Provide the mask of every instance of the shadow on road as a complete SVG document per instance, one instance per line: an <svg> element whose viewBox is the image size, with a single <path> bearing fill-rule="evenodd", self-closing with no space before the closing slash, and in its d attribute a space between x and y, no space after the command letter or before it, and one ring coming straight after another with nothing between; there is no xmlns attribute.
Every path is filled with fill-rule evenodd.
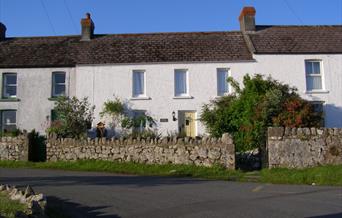
<svg viewBox="0 0 342 218"><path fill-rule="evenodd" d="M342 217L342 213L337 213L335 214L330 214L318 216L310 217L307 218L341 218Z"/></svg>
<svg viewBox="0 0 342 218"><path fill-rule="evenodd" d="M71 202L70 200L61 199L53 196L47 196L48 205L47 209L47 213L49 217L56 218L66 217L71 218L96 218L120 218L120 216L116 215L105 215L101 212L97 211L100 210L108 207L109 206L90 207L78 204L78 203Z"/></svg>
<svg viewBox="0 0 342 218"><path fill-rule="evenodd" d="M0 177L0 183L13 184L13 185L28 184L32 186L41 186L39 187L48 186L69 186L76 185L74 186L85 185L101 185L105 186L128 185L133 185L139 187L153 186L166 185L175 185L188 184L201 183L206 180L199 180L187 178L162 177L140 176L47 176L45 177Z"/></svg>

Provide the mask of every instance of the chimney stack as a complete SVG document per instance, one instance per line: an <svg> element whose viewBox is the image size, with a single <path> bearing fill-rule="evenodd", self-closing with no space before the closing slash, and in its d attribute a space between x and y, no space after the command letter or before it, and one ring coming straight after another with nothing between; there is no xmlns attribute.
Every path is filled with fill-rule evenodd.
<svg viewBox="0 0 342 218"><path fill-rule="evenodd" d="M6 26L2 23L0 21L0 41L4 41L6 37Z"/></svg>
<svg viewBox="0 0 342 218"><path fill-rule="evenodd" d="M241 13L239 17L240 26L240 30L243 32L250 31L255 31L255 17L256 11L254 7L244 7L241 12Z"/></svg>
<svg viewBox="0 0 342 218"><path fill-rule="evenodd" d="M86 18L81 19L81 24L82 30L81 41L90 41L94 34L94 31L95 27L93 21L92 22L90 13L86 13Z"/></svg>

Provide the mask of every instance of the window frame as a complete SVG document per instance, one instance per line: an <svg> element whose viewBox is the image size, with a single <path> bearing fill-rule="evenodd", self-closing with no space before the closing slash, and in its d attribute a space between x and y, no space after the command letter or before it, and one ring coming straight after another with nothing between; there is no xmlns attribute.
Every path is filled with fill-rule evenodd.
<svg viewBox="0 0 342 218"><path fill-rule="evenodd" d="M216 78L217 84L216 82L217 86L217 96L224 96L230 93L231 93L231 87L226 80L227 88L226 92L222 93L220 92L219 87L219 73L223 71L222 70L226 71L227 75L226 74L227 79L231 76L230 69L231 68L216 68Z"/></svg>
<svg viewBox="0 0 342 218"><path fill-rule="evenodd" d="M132 71L132 98L145 98L147 97L146 92L146 71L141 69L137 69ZM135 90L134 81L134 73L143 73L143 93L138 95L135 95L134 90Z"/></svg>
<svg viewBox="0 0 342 218"><path fill-rule="evenodd" d="M13 109L3 109L5 110L0 110L0 121L1 121L0 125L0 129L1 133L4 133L5 128L3 127L6 126L4 121L4 112L15 112L15 123L11 123L8 125L15 125L15 129L19 128L17 126L18 121L17 123L17 110Z"/></svg>
<svg viewBox="0 0 342 218"><path fill-rule="evenodd" d="M139 109L135 109L133 110L132 111L132 118L134 119L140 116L146 116L147 114L147 110ZM146 130L148 125L148 123L145 123L145 126L135 127L134 126L131 131L140 133Z"/></svg>
<svg viewBox="0 0 342 218"><path fill-rule="evenodd" d="M56 71L52 72L52 85L51 89L52 87L51 94L52 98L55 98L63 96L67 96L67 88L66 84L67 76L65 71ZM64 83L56 83L55 80L55 75L57 75L58 74L63 74L64 76ZM59 85L64 85L64 94L56 94L56 86Z"/></svg>
<svg viewBox="0 0 342 218"><path fill-rule="evenodd" d="M174 96L175 98L179 98L190 97L190 89L189 85L190 87L189 80L189 73L188 69L175 69L174 72ZM185 83L186 87L186 93L183 93L179 95L177 95L176 86L176 72L179 71L180 71L185 73L186 75L186 80L185 78L186 85Z"/></svg>
<svg viewBox="0 0 342 218"><path fill-rule="evenodd" d="M17 98L18 79L17 74L18 73L12 72L6 72L2 74L2 98L5 99ZM6 76L8 76L9 75L15 75L16 79L16 81L15 85L11 84L6 84ZM16 93L15 95L11 96L6 96L6 91L8 86L13 87L15 87Z"/></svg>
<svg viewBox="0 0 342 218"><path fill-rule="evenodd" d="M306 59L304 63L305 76L306 80L306 92L319 92L327 90L325 88L324 72L323 65L323 64L322 60L318 59ZM320 77L321 81L321 89L309 89L308 86L308 78L312 77L310 78L316 77ZM315 74L313 73L309 74L306 67L307 63L312 63L314 62L318 62L319 64L320 73L319 74Z"/></svg>

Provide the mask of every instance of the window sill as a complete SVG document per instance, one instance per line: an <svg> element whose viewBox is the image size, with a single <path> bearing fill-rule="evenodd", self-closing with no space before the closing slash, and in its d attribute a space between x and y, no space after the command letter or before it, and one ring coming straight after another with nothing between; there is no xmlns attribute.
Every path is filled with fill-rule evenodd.
<svg viewBox="0 0 342 218"><path fill-rule="evenodd" d="M229 96L230 93L226 93L223 95L218 95L214 96L214 99L219 99L217 98L225 97Z"/></svg>
<svg viewBox="0 0 342 218"><path fill-rule="evenodd" d="M130 100L151 100L151 98L147 96L143 96L139 97L131 97Z"/></svg>
<svg viewBox="0 0 342 218"><path fill-rule="evenodd" d="M308 94L327 94L330 92L327 90L313 90L311 91L306 91L303 93Z"/></svg>
<svg viewBox="0 0 342 218"><path fill-rule="evenodd" d="M18 102L21 100L17 98L2 98L1 97L0 102Z"/></svg>
<svg viewBox="0 0 342 218"><path fill-rule="evenodd" d="M195 97L191 96L174 96L173 99L192 99Z"/></svg>
<svg viewBox="0 0 342 218"><path fill-rule="evenodd" d="M51 97L47 99L50 101L57 101L58 99L58 97Z"/></svg>

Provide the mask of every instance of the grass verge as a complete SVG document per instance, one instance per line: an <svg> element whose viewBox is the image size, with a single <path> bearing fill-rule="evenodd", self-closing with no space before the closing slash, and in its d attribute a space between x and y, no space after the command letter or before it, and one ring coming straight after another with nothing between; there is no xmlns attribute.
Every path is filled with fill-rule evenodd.
<svg viewBox="0 0 342 218"><path fill-rule="evenodd" d="M14 218L17 211L21 211L21 212L25 211L25 206L18 201L16 201L10 200L8 196L2 193L0 193L0 217L10 218Z"/></svg>
<svg viewBox="0 0 342 218"><path fill-rule="evenodd" d="M260 172L260 182L263 182L279 184L307 184L312 185L313 183L317 185L329 185L342 186L342 165L330 165L326 166L322 166L303 169L289 169L281 168L269 169L265 169Z"/></svg>
<svg viewBox="0 0 342 218"><path fill-rule="evenodd" d="M150 176L166 176L189 177L220 180L261 182L265 183L286 184L305 184L312 185L313 182L317 185L333 185L342 186L342 165L330 166L322 166L304 169L285 169L281 168L269 169L264 169L260 171L250 172L244 172L237 170L227 170L219 166L215 166L210 168L206 167L190 165L181 165L167 164L163 165L153 164L148 165L129 162L128 163L94 160L81 160L77 161L72 161L68 162L64 161L54 162L42 162L38 163L18 161L0 161L0 167L9 168L25 168L48 169L73 170L76 171L88 171L105 172L126 174L130 174Z"/></svg>

